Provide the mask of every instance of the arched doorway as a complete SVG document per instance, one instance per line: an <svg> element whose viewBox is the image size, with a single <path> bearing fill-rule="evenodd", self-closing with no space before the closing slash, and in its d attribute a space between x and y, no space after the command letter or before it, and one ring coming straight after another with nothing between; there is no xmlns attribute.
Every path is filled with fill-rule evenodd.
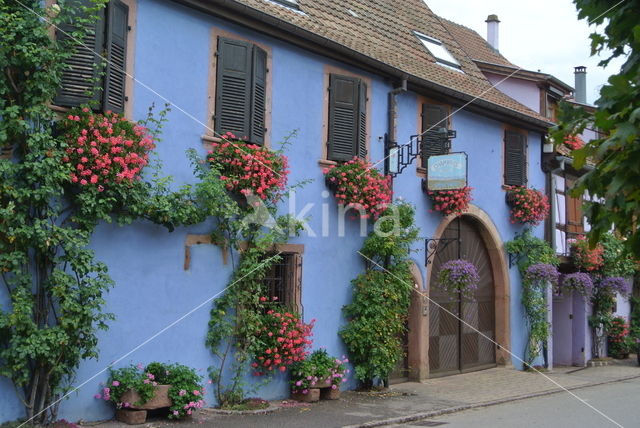
<svg viewBox="0 0 640 428"><path fill-rule="evenodd" d="M429 371L430 377L444 376L488 368L496 366L496 350L493 341L496 337L496 291L494 269L490 253L483 236L486 232L475 218L468 216L462 216L451 221L442 232L438 246L430 265L430 284L434 283L441 266L447 261L460 258L470 261L475 265L480 276L480 282L473 299L464 298L460 295L453 296L443 292L436 287L430 286L429 321Z"/></svg>

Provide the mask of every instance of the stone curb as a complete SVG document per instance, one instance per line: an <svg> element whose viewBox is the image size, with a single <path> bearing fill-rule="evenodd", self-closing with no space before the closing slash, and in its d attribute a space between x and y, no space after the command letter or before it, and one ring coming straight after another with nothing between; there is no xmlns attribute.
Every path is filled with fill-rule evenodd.
<svg viewBox="0 0 640 428"><path fill-rule="evenodd" d="M271 404L269 407L263 409L249 410L228 410L212 408L206 408L200 409L201 413L209 414L226 415L246 415L267 414L275 412L281 410L283 406L279 406Z"/></svg>
<svg viewBox="0 0 640 428"><path fill-rule="evenodd" d="M528 394L485 402L463 405L425 412L416 413L410 415L379 420L359 424L343 426L342 428L366 428L417 421L442 415L449 414L471 409L487 407L501 404L509 402L517 401L565 392L565 389L571 391L591 387L609 384L634 379L640 378L640 375L628 377L574 386L563 389L556 389Z"/></svg>

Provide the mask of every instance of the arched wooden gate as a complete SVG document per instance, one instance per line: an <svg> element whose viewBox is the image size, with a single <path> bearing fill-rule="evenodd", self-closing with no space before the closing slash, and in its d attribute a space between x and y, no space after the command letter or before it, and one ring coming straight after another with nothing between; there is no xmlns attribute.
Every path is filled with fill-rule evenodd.
<svg viewBox="0 0 640 428"><path fill-rule="evenodd" d="M462 216L452 221L443 232L431 264L428 268L433 270L431 276L429 314L429 372L431 377L437 377L484 369L496 366L496 360L494 343L480 335L475 329L495 341L495 303L494 280L488 251L474 219ZM438 289L434 284L442 264L450 260L460 258L472 262L476 267L480 276L480 283L473 299L462 298L460 294L453 296ZM462 318L463 322L456 317Z"/></svg>

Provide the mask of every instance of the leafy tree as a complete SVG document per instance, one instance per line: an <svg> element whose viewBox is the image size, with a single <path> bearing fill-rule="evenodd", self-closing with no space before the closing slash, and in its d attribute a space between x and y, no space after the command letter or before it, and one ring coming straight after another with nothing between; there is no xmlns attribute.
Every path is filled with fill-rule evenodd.
<svg viewBox="0 0 640 428"><path fill-rule="evenodd" d="M553 133L554 141L563 141L566 136L579 134L587 127L599 129L602 136L587 143L583 148L573 151L576 167L581 169L590 158L596 166L578 181L573 193L577 196L584 194L585 190L597 197L596 201L587 204L585 211L592 228L588 236L592 245L599 241L600 237L615 225L616 230L627 239L625 244L636 256L640 255L640 233L638 229L640 206L640 137L640 22L637 18L640 14L640 0L629 0L622 2L611 0L574 0L580 18L592 24L604 25L604 30L590 34L592 55L610 51L609 56L598 64L605 67L614 58L622 57L626 59L619 72L608 79L608 83L602 87L599 99L595 102L597 109L593 113L567 103L562 104L560 117L560 123Z"/></svg>

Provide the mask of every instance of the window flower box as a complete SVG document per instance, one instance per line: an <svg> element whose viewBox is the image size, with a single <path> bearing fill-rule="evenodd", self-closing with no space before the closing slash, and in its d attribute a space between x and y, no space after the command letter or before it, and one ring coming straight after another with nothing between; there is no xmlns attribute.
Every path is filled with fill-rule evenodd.
<svg viewBox="0 0 640 428"><path fill-rule="evenodd" d="M549 214L550 205L547 196L543 193L535 189L522 186L506 186L507 191L506 196L506 202L511 208L510 218L512 223L517 223L537 225L546 219Z"/></svg>

